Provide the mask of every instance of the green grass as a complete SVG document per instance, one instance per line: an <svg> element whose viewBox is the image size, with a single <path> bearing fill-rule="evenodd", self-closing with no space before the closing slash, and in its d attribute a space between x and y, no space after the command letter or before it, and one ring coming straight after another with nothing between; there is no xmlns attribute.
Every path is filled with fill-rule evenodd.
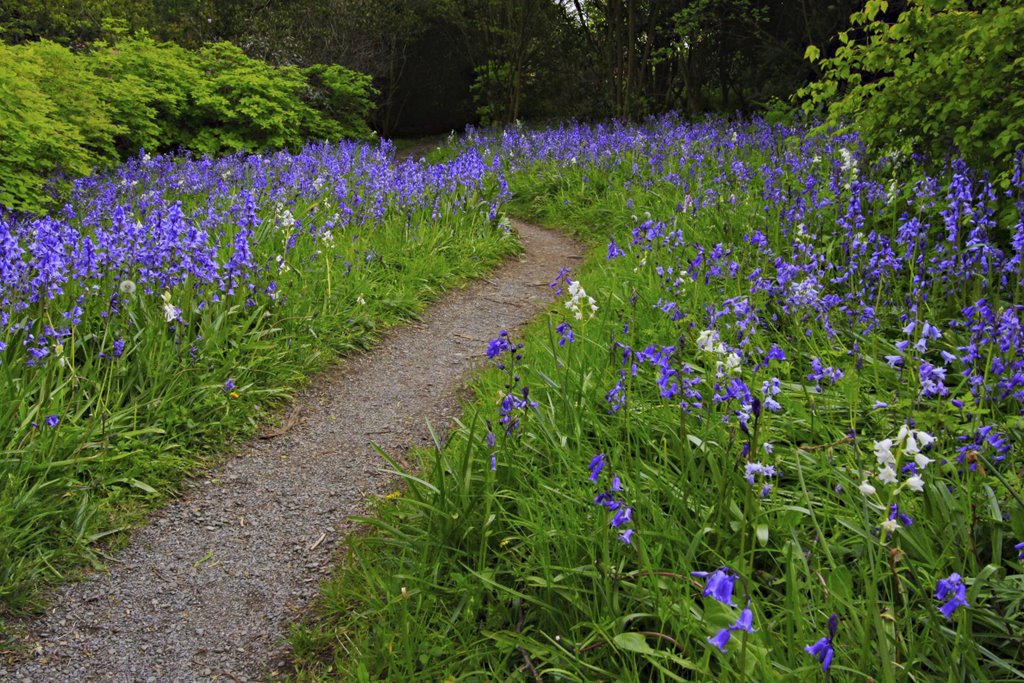
<svg viewBox="0 0 1024 683"><path fill-rule="evenodd" d="M886 363L904 326L909 276L878 294L878 326L871 334L837 321L831 336L809 307L781 311L778 298L749 290L753 276L777 267L748 237L762 231L774 256L797 259L800 239L830 263L850 263L836 229L846 205L837 201L805 215L806 238L764 204L765 175L781 165L774 155L806 145L824 170L837 150L827 141L780 139L770 143L689 148L702 164L658 145L617 152L612 163L509 162L513 211L590 236L600 244L573 274L599 308L577 321L565 306L569 294L522 334L520 354L476 378L475 399L443 449L422 452L402 496L382 503L366 522L372 531L352 539L344 567L325 585L318 617L292 630L298 680L488 681L495 680L641 681L840 680L848 681L1015 680L1022 675L1024 576L1012 545L1024 539L1019 450L1000 465L987 445L976 448L973 472L956 462L957 447L982 424L995 424L1019 445L1019 404L987 398L974 405L965 381L949 373L950 396L966 400L970 412L920 397L916 364L903 371ZM935 438L922 492L878 480L873 443L895 436L907 418ZM934 283L912 319L942 324L944 336L930 348L956 352L967 334L945 327L978 292ZM665 349L670 380L700 379L701 405L679 408L683 393L666 399L658 358L623 360L625 349ZM711 399L735 377L760 399L762 382L778 379L779 413L763 408L758 418L742 401ZM697 211L679 210L685 199L677 181L646 169L655 153L667 169L683 167L694 195L715 186L719 198ZM728 566L737 576L733 608L703 595L704 581L690 572L711 572ZM945 619L935 585L955 571L963 576L969 605ZM632 521L613 529L614 512L595 504L594 496L611 488L613 475L620 479L619 501L632 508ZM804 649L826 636L831 614L838 615L834 660L828 672ZM738 373L730 372L727 354L701 348L708 328L730 344L747 339ZM895 232L900 209L875 199L862 229ZM736 620L749 601L755 633L735 631L724 655L707 640ZM521 424L507 432L500 424L503 397L526 387L535 406L506 411ZM758 172L724 184L719 175L734 157ZM814 360L845 373L834 381L808 379ZM782 476L744 479L747 462L771 465ZM885 532L892 503L915 521ZM740 300L752 304L761 322L744 330ZM785 360L759 363L774 342L785 347ZM648 217L665 222L658 239L645 238ZM621 379L625 403L614 411L608 395ZM613 235L625 254L608 261L605 246ZM607 461L594 483L589 465L599 452ZM562 343L558 325L570 322L576 339ZM940 227L935 207L911 207ZM901 467L914 455L896 446L893 453ZM822 295L847 285L823 283ZM860 492L865 480L873 482L875 493ZM618 534L633 528L629 546Z"/></svg>
<svg viewBox="0 0 1024 683"><path fill-rule="evenodd" d="M325 222L339 217L327 208L336 201L329 184L323 194L288 187L287 169L264 189L277 195L277 202L264 199L253 209L261 221L252 238L255 261L270 267L247 275L258 287L251 293L244 283L212 303L209 291L185 282L169 293L182 318L170 324L164 319L162 291L145 292L142 281L112 315L103 296L88 300L70 336L42 362L29 367L22 349L26 332L8 333L5 352L0 352L0 567L0 616L37 607L41 588L76 576L83 567L99 567L127 530L176 490L182 478L217 462L227 444L255 433L311 374L336 359L368 348L385 328L414 319L431 299L488 271L520 247L480 209L482 191L444 192L427 189L423 204L402 204L395 196L364 187L382 167L367 171L357 166L335 181L344 183L365 201L350 220L325 233ZM186 215L198 206L228 212L242 187L222 193L179 195ZM42 322L54 320L86 290L73 283L65 285L64 301L49 301L21 315ZM139 275L122 273L97 284L103 291L116 291L119 278ZM282 219L304 227L287 247L291 232L282 226ZM227 244L239 227L226 218ZM113 341L124 341L123 355L114 358ZM261 293L271 280L277 287L274 298ZM377 200L385 206L379 218L371 215ZM60 421L53 429L45 421L50 415Z"/></svg>

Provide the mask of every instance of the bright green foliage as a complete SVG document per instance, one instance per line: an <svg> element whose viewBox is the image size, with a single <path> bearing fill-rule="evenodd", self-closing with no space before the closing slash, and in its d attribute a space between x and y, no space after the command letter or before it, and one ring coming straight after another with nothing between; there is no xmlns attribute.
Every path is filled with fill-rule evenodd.
<svg viewBox="0 0 1024 683"><path fill-rule="evenodd" d="M182 148L208 155L301 146L307 138L334 140L345 138L368 139L373 135L367 124L372 90L369 77L338 66L276 67L249 57L231 43L213 43L194 53L172 43L159 43L145 34L126 36L115 31L116 41L94 43L84 52L74 52L53 42L43 41L14 46L0 44L0 203L10 208L40 211L49 204L44 192L48 178L59 176L71 178L89 174L95 166L104 168L138 153L140 149L158 152Z"/></svg>
<svg viewBox="0 0 1024 683"><path fill-rule="evenodd" d="M342 137L353 137L368 140L373 134L367 123L373 106L367 94L374 92L370 76L335 65L314 65L301 70L309 84L305 97L308 104L327 116L306 122L308 137L335 139Z"/></svg>
<svg viewBox="0 0 1024 683"><path fill-rule="evenodd" d="M298 102L305 83L299 72L291 67L276 69L262 62L250 59L237 47L228 43L219 43L203 47L197 55L205 77L198 84L194 93L194 107L187 118L194 127L194 135L188 146L201 153L213 155L240 151L248 146L258 148L287 146L296 143L303 113Z"/></svg>
<svg viewBox="0 0 1024 683"><path fill-rule="evenodd" d="M184 118L187 138L182 142L185 147L200 153L212 155L269 148L298 147L308 138L335 139L346 137L367 139L373 135L365 121L371 105L368 95L371 91L369 78L336 65L328 66L318 65L302 70L292 66L276 67L248 57L237 46L224 42L206 46L198 52L194 66L203 74L192 93L192 105Z"/></svg>
<svg viewBox="0 0 1024 683"><path fill-rule="evenodd" d="M248 58L239 48L229 43L217 43L201 48L197 63L205 76L197 84L193 95L194 101L186 120L192 131L187 147L203 154L213 155L238 152L244 149L278 148L301 143L302 123L318 114L302 103L300 97L307 84L301 73L296 67L275 68L261 61Z"/></svg>
<svg viewBox="0 0 1024 683"><path fill-rule="evenodd" d="M80 175L88 173L92 165L109 153L109 146L104 144L104 136L116 131L109 118L109 108L95 96L99 84L66 49L48 41L30 46L0 48L0 203L18 209L37 208L47 176L58 172Z"/></svg>
<svg viewBox="0 0 1024 683"><path fill-rule="evenodd" d="M140 149L155 150L175 147L184 143L181 120L190 107L190 90L201 78L202 74L188 51L172 43L158 43L145 34L119 39L115 44L97 43L93 45L88 61L90 69L105 80L105 94L114 110L114 117L125 126L116 143L121 156L134 154Z"/></svg>
<svg viewBox="0 0 1024 683"><path fill-rule="evenodd" d="M87 61L80 58L66 48L48 41L41 41L36 44L15 48L40 65L37 81L39 87L55 104L57 117L78 129L85 148L97 164L117 160L117 155L112 141L124 130L112 119L113 109L105 94L106 84L91 71Z"/></svg>
<svg viewBox="0 0 1024 683"><path fill-rule="evenodd" d="M955 148L975 166L1006 172L1011 166L1014 153L1024 146L1024 55L1019 47L1024 43L1024 7L1019 2L994 0L967 3L963 0L913 0L893 24L883 17L889 5L883 0L873 0L850 18L853 30L840 34L841 45L832 58L821 58L818 48L809 46L806 57L821 64L824 77L801 91L807 112L825 104L828 125L852 121L875 152L924 152L939 161Z"/></svg>

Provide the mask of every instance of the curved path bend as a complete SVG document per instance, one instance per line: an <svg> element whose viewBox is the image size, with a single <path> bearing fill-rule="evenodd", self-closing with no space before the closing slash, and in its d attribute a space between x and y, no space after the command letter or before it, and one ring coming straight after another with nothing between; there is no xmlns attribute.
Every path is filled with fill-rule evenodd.
<svg viewBox="0 0 1024 683"><path fill-rule="evenodd" d="M56 590L46 613L26 624L29 658L0 667L0 681L246 681L274 679L288 661L284 642L288 625L317 594L320 581L330 570L340 541L356 527L348 516L365 513L367 501L394 488L395 479L370 442L399 457L411 447L430 444L427 422L439 433L446 433L458 411L458 393L470 370L480 364L488 341L502 328L518 329L551 300L549 284L562 266L574 266L583 248L563 235L521 222L514 222L526 252L464 289L451 292L427 309L419 322L394 329L372 349L314 378L296 398L282 434L241 444L228 462L194 482L180 497L154 515L111 564L110 571Z"/></svg>

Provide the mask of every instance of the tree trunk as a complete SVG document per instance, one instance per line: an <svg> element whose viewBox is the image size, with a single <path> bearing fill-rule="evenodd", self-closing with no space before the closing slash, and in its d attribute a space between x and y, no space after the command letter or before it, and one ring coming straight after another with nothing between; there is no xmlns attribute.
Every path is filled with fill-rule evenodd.
<svg viewBox="0 0 1024 683"><path fill-rule="evenodd" d="M627 36L626 40L627 60L625 74L626 80L624 98L625 115L632 119L635 114L636 64L636 15L635 0L627 0Z"/></svg>

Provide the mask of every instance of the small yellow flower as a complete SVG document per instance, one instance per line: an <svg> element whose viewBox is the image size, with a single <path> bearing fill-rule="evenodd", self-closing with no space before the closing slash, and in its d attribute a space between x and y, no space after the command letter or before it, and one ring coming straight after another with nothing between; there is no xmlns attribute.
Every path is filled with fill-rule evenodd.
<svg viewBox="0 0 1024 683"><path fill-rule="evenodd" d="M229 393L229 397L233 399L238 399L240 396L237 392L233 391Z"/></svg>

